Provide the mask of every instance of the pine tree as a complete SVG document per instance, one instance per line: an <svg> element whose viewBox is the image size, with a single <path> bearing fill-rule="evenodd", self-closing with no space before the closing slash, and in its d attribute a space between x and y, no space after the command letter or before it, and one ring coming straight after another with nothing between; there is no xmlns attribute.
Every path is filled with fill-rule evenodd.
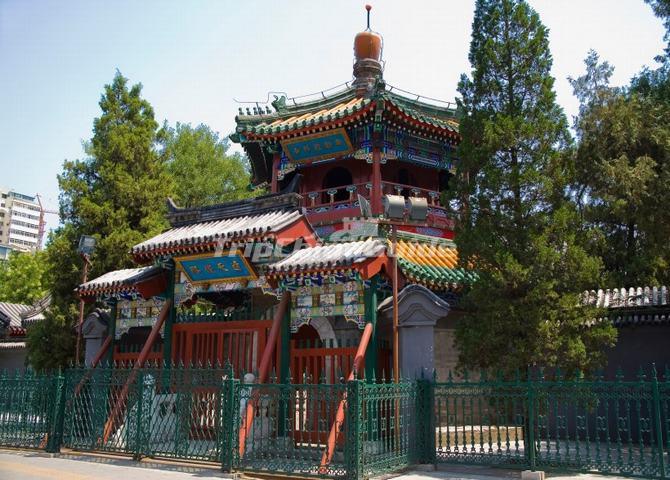
<svg viewBox="0 0 670 480"><path fill-rule="evenodd" d="M141 84L129 88L127 80L118 71L111 84L106 86L99 104L102 111L102 115L94 120L92 140L86 145L87 160L65 161L63 172L58 178L61 191L60 200L60 213L65 225L71 225L74 231L70 236L92 235L97 238L96 252L92 259L92 275L98 275L114 269L134 266L129 253L132 246L157 233L166 227L165 212L166 199L170 192L171 182L156 152L158 125L154 118L154 112L149 102L141 97Z"/></svg>
<svg viewBox="0 0 670 480"><path fill-rule="evenodd" d="M43 332L60 329L72 335L77 321L77 300L74 290L80 282L83 263L77 252L80 235L93 235L97 240L96 250L92 256L89 278L93 278L111 270L134 267L130 253L132 246L161 231L168 226L165 219L166 200L171 191L172 182L159 158L156 148L158 127L151 104L141 96L141 84L128 87L128 81L118 71L111 84L105 86L100 101L101 115L93 121L93 137L85 146L86 159L64 162L63 171L59 176L61 226L51 234L46 248L47 275L53 298L52 313L40 328L35 331L28 341L39 339ZM28 346L31 357L39 363L41 368L56 367L63 359L71 358L73 342L60 342L47 352L38 344ZM55 363L50 365L41 359L53 358ZM57 351L59 346L68 351Z"/></svg>
<svg viewBox="0 0 670 480"><path fill-rule="evenodd" d="M470 78L463 74L459 86L462 117L459 173L456 187L461 210L456 239L462 266L476 270L480 278L465 294L462 301L466 313L456 332L463 367L494 367L509 371L534 366L560 366L569 369L591 369L603 360L602 348L613 343L616 331L607 322L585 327L597 312L580 304L580 291L597 286L601 265L598 258L589 256L581 245L584 240L578 217L566 194L571 171L561 152L570 142L565 115L556 103L550 71L552 63L547 32L536 12L523 0L477 0L469 58L473 69Z"/></svg>
<svg viewBox="0 0 670 480"><path fill-rule="evenodd" d="M667 211L670 194L666 188L670 179L670 105L664 97L662 86L640 89L641 76L633 82L632 88L613 88L608 84L613 68L606 62L601 62L594 51L585 59L586 73L571 81L575 94L580 101L580 110L575 125L578 141L575 158L577 197L583 205L584 221L601 236L591 250L603 258L606 274L603 282L612 287L666 284L670 279L670 250L667 239L670 234L670 215Z"/></svg>

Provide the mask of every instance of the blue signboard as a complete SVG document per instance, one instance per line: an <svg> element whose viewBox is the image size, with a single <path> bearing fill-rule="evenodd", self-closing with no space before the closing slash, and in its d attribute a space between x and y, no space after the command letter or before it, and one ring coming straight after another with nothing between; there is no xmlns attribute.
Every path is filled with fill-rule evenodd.
<svg viewBox="0 0 670 480"><path fill-rule="evenodd" d="M281 144L285 153L290 160L295 163L304 163L304 162L336 157L352 153L353 149L349 138L344 128L339 128L332 130L282 141Z"/></svg>
<svg viewBox="0 0 670 480"><path fill-rule="evenodd" d="M207 255L201 255L177 258L175 260L181 269L193 284L232 282L243 280L255 280L257 277L253 269L238 249L215 256Z"/></svg>

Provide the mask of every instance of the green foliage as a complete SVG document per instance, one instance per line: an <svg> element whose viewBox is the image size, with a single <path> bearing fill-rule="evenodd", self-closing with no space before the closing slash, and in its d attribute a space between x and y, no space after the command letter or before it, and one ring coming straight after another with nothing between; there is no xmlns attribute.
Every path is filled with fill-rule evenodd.
<svg viewBox="0 0 670 480"><path fill-rule="evenodd" d="M85 145L86 159L64 162L63 171L59 177L61 226L50 235L46 251L47 281L53 297L52 315L27 335L29 354L35 368L47 368L61 365L72 356L78 301L73 291L81 281L83 262L77 251L80 235L93 235L97 240L96 252L91 257L90 279L112 270L134 266L129 252L132 246L163 230L167 225L164 215L167 197L170 193L171 181L156 152L158 126L151 105L141 97L141 85L128 86L128 80L117 72L111 84L106 85L99 104L102 112L93 122L93 138ZM53 340L45 341L48 335L54 335Z"/></svg>
<svg viewBox="0 0 670 480"><path fill-rule="evenodd" d="M664 284L670 280L670 251L666 241L670 233L670 214L667 210L670 194L667 189L670 176L670 103L663 99L657 88L648 83L643 88L639 78L632 89L619 89L610 87L608 81L613 69L606 62L601 63L596 52L590 52L586 60L586 74L576 79L571 79L573 89L581 104L575 128L579 141L574 160L576 197L587 225L599 234L599 238L592 246L592 251L603 259L606 272L604 285L619 286L654 285Z"/></svg>
<svg viewBox="0 0 670 480"><path fill-rule="evenodd" d="M73 326L69 316L61 313L57 307L52 307L44 313L46 319L30 326L27 331L27 343L28 361L35 371L41 371L67 367L73 361L76 338Z"/></svg>
<svg viewBox="0 0 670 480"><path fill-rule="evenodd" d="M175 129L165 126L160 135L163 148L161 156L173 181L173 196L178 205L185 207L193 207L209 205L245 198L252 195L248 188L250 175L240 154L228 154L229 145L227 139L221 138L207 126L202 124L194 128L187 124L177 123Z"/></svg>
<svg viewBox="0 0 670 480"><path fill-rule="evenodd" d="M100 101L101 117L94 119L93 138L85 147L88 159L64 162L63 173L58 176L61 191L60 209L64 227L53 236L53 248L58 251L50 256L58 272L66 272L66 282L57 288L63 293L71 292L79 282L72 273L76 264L81 269L81 260L75 260L77 243L81 235L94 235L97 240L96 251L92 258L91 276L97 276L111 270L134 266L129 253L132 246L161 231L167 226L164 216L166 199L169 195L171 182L155 151L158 127L151 105L141 97L141 85L128 86L128 81L118 71L111 84L106 86Z"/></svg>
<svg viewBox="0 0 670 480"><path fill-rule="evenodd" d="M43 297L46 293L46 288L45 275L46 267L45 256L43 252L27 253L12 252L6 262L0 262L0 302L18 303L30 305Z"/></svg>
<svg viewBox="0 0 670 480"><path fill-rule="evenodd" d="M594 368L603 361L603 346L614 344L615 330L607 323L586 329L585 321L597 315L595 309L581 305L579 295L583 290L598 286L601 265L599 259L588 254L583 246L585 239L577 214L566 193L573 169L561 153L570 143L566 120L555 99L547 32L536 12L523 0L477 0L469 58L473 68L471 77L462 76L459 88L464 115L461 124L460 163L456 188L461 209L456 238L462 267L477 269L480 278L464 296L463 303L466 313L457 331L461 367L497 367L509 372L529 366L560 366L567 370Z"/></svg>
<svg viewBox="0 0 670 480"><path fill-rule="evenodd" d="M645 2L651 6L655 15L663 20L664 27L666 28L666 32L663 39L668 43L668 45L665 50L665 56L658 59L662 61L667 60L670 55L670 0L645 0Z"/></svg>

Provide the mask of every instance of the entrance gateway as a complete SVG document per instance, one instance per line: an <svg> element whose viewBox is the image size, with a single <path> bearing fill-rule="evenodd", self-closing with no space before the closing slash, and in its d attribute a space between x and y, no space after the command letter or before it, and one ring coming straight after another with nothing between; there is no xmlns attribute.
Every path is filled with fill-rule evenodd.
<svg viewBox="0 0 670 480"><path fill-rule="evenodd" d="M107 307L110 318L98 351L89 352L91 366L113 361L127 368L157 365L161 372L149 388L156 395L177 395L173 375L185 365L216 372L229 364L236 379L253 378L254 383L244 390L237 425L237 459L254 464L254 456L305 449L310 459L303 467L324 472L336 471L345 442L344 417L351 414L346 398L346 381L364 377L368 382L387 382L393 378L393 327L388 310L394 279L394 259L397 255L402 374L413 377L433 370L432 330L437 320L449 314L448 300L475 275L457 267L453 219L442 200L458 160L454 152L460 140L455 103L434 104L387 85L383 79L382 37L369 26L355 37L353 83L304 101L280 96L267 105L241 106L231 140L240 144L249 158L253 185L271 192L251 199L197 208L181 208L168 200L170 229L131 248L138 268L114 271L79 286L78 293L86 301ZM208 395L225 375L216 373L199 391L178 409L192 405L191 425L180 427L192 441L212 440L219 399ZM139 374L132 373L110 394L98 443L109 443L137 402L131 387ZM392 249L383 209L385 195L396 195L408 204L421 204L423 216L397 220L397 246ZM278 403L263 399L275 389L269 385L290 386L293 396ZM368 433L380 436L377 445L399 427L381 422ZM370 204L371 216L361 219L359 198ZM379 418L392 414L388 406L378 407Z"/></svg>

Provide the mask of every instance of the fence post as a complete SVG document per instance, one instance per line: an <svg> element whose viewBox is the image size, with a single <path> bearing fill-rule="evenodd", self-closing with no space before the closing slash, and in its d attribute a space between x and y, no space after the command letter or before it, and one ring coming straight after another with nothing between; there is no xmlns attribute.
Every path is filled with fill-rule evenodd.
<svg viewBox="0 0 670 480"><path fill-rule="evenodd" d="M528 373L527 387L528 385L528 407L527 412L528 418L526 424L528 429L528 433L526 437L528 444L525 449L527 452L529 464L531 471L535 471L536 469L535 434L534 429L535 403L535 395L531 370L529 368Z"/></svg>
<svg viewBox="0 0 670 480"><path fill-rule="evenodd" d="M46 448L46 451L50 453L59 453L60 451L63 435L65 404L65 377L60 369L54 380L54 394L52 398L54 399L53 410L51 417L51 423L49 426L49 436Z"/></svg>
<svg viewBox="0 0 670 480"><path fill-rule="evenodd" d="M240 383L239 380L234 378L231 366L222 381L222 391L221 438L221 466L223 472L232 473L235 466L235 456L237 443L236 438L236 433L239 423L237 420L237 413L239 410L239 401L236 401Z"/></svg>
<svg viewBox="0 0 670 480"><path fill-rule="evenodd" d="M658 451L660 478L666 478L663 443L663 436L660 399L658 380L655 364L652 364L652 386L654 410L654 428L656 431L656 439Z"/></svg>
<svg viewBox="0 0 670 480"><path fill-rule="evenodd" d="M417 396L417 405L415 411L417 417L417 436L416 443L418 463L423 463L430 464L435 463L436 458L435 443L435 433L433 408L434 400L434 383L428 379L421 378L416 380Z"/></svg>
<svg viewBox="0 0 670 480"><path fill-rule="evenodd" d="M144 372L140 370L135 380L137 383L136 387L137 391L136 402L135 445L133 459L136 460L140 460L142 455L142 430L143 398L144 376Z"/></svg>
<svg viewBox="0 0 670 480"><path fill-rule="evenodd" d="M346 477L351 480L358 480L363 477L361 455L361 426L362 386L362 381L357 379L347 381L346 388L346 393L347 397L346 406L346 415L345 419L347 431L347 440L345 446L345 455Z"/></svg>

